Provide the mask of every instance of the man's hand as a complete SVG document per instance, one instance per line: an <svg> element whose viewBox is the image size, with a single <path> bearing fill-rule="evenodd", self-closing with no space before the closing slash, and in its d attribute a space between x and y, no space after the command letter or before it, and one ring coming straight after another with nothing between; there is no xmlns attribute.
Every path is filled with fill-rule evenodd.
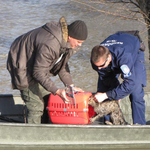
<svg viewBox="0 0 150 150"><path fill-rule="evenodd" d="M84 92L81 88L77 87L75 87L72 89L76 92Z"/></svg>
<svg viewBox="0 0 150 150"><path fill-rule="evenodd" d="M64 102L65 103L70 103L70 99L69 101L66 96L66 92L65 89L58 89L56 92L56 94L60 96Z"/></svg>
<svg viewBox="0 0 150 150"><path fill-rule="evenodd" d="M94 95L95 99L99 102L101 102L108 98L106 94L107 93L101 93L99 92Z"/></svg>
<svg viewBox="0 0 150 150"><path fill-rule="evenodd" d="M73 84L72 84L69 86L74 88L72 89L76 92L84 92L81 88L73 86L75 85Z"/></svg>

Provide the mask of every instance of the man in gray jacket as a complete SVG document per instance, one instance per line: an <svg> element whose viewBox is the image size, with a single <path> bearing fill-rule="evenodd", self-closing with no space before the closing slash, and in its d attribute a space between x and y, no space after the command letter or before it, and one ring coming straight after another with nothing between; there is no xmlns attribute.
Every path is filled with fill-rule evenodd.
<svg viewBox="0 0 150 150"><path fill-rule="evenodd" d="M37 28L26 33L17 38L12 44L8 55L7 64L7 68L10 73L12 85L13 89L17 89L20 90L22 99L25 101L28 111L28 123L41 123L41 115L42 117L44 107L43 98L48 92L59 95L65 103L69 103L69 101L66 97L65 89L59 89L51 79L50 76L54 76L58 75L60 79L64 85L73 85L73 81L72 81L69 69L68 63L68 59L78 51L79 51L79 48L86 39L88 34L86 25L82 20L77 20L69 25L68 26L64 16L57 22L51 22L47 23L41 27ZM76 87L75 88L76 91L82 91L80 88Z"/></svg>

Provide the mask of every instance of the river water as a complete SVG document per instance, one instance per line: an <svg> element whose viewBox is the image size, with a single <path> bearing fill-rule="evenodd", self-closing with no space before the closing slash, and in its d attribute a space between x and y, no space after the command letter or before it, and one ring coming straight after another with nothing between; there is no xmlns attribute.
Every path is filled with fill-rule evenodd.
<svg viewBox="0 0 150 150"><path fill-rule="evenodd" d="M105 39L109 35L114 33L119 30L135 30L135 29L144 31L146 30L146 26L140 22L127 20L122 20L118 19L114 20L111 16L107 16L99 12L86 9L84 5L75 2L70 0L0 0L0 94L19 94L18 90L12 90L11 87L10 76L6 68L6 64L7 56L11 43L20 35L30 30L43 25L47 22L52 21L58 21L61 16L65 16L68 24L76 20L84 20L87 25L89 34L88 35L88 39L84 42L82 47L80 51L69 60L69 63L72 76L75 85L81 88L86 91L96 92L97 82L97 73L92 70L90 62L90 55L91 49ZM148 84L149 82L149 76L148 53L148 49L146 49L146 66L148 74ZM58 87L63 88L63 84L60 81L58 77L54 77L53 79L56 83ZM147 46L146 36L146 32L142 35ZM149 86L144 90L149 91ZM103 7L99 4L100 8Z"/></svg>
<svg viewBox="0 0 150 150"><path fill-rule="evenodd" d="M68 24L74 21L79 19L84 20L88 27L88 39L84 42L80 52L79 52L70 59L69 63L72 76L75 85L80 87L86 91L95 92L97 83L97 73L92 70L89 59L90 59L90 54L91 50L94 46L98 44L108 36L119 30L130 30L137 29L143 31L146 27L140 23L136 21L132 21L120 20L113 21L114 18L110 16L105 16L105 15L95 11L91 11L85 8L85 6L69 0L41 0L43 1L37 0L8 0L6 1L0 0L0 21L1 19L0 28L0 94L8 94L6 93L13 94L19 94L18 90L11 90L10 75L6 69L6 65L7 55L11 44L15 38L24 33L28 31L37 27L41 26L47 22L55 20L58 21L61 16L65 16ZM53 80L56 81L57 86L63 88L63 85L57 77L53 78ZM147 62L147 68L149 68L148 65L148 61ZM146 59L148 60L148 55L147 55Z"/></svg>

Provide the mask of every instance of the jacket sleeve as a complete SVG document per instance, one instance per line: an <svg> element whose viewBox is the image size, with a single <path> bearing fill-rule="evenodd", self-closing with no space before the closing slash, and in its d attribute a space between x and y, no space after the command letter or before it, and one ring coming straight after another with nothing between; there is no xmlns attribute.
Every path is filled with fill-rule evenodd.
<svg viewBox="0 0 150 150"><path fill-rule="evenodd" d="M38 47L36 54L35 60L34 62L33 73L33 77L48 91L53 93L54 95L57 90L58 89L54 82L51 80L49 70L50 72L50 70L53 65L55 59L56 61L56 56L55 52L50 49L47 45L43 44L41 44L40 47Z"/></svg>
<svg viewBox="0 0 150 150"><path fill-rule="evenodd" d="M75 54L80 50L80 47L75 48L77 49L71 49L69 50L68 48L68 55L66 56L67 58L64 63L58 75L59 75L59 76L61 80L64 84L66 87L66 85L70 85L73 84L72 78L70 72L69 66L68 63L68 59Z"/></svg>
<svg viewBox="0 0 150 150"><path fill-rule="evenodd" d="M125 97L131 93L132 93L133 90L135 86L134 79L131 77L124 79L124 81L122 83L112 90L106 92L107 95L110 100L117 100L121 99Z"/></svg>
<svg viewBox="0 0 150 150"><path fill-rule="evenodd" d="M58 75L59 75L60 79L64 84L66 87L66 85L70 85L73 84L72 77L71 79L70 71L68 63L65 63L60 71Z"/></svg>
<svg viewBox="0 0 150 150"><path fill-rule="evenodd" d="M132 58L130 54L126 54L126 55L123 56L125 57L121 57L118 61L118 66L119 64L121 72L121 76L123 80L124 81L115 88L111 90L106 92L107 95L110 100L114 99L116 100L121 99L125 97L131 93L132 93L133 90L135 86L135 79L134 64L132 60ZM125 66L125 72L122 68L122 66Z"/></svg>

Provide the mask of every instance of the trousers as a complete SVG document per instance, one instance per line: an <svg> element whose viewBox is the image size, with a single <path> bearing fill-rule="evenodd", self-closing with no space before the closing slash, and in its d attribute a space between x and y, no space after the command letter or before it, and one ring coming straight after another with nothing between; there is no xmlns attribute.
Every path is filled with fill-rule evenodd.
<svg viewBox="0 0 150 150"><path fill-rule="evenodd" d="M38 84L35 84L23 90L20 90L21 96L25 103L27 108L27 123L36 124L40 124L41 122L41 116L43 115L44 107L45 109L44 104L44 97L50 94L50 92L46 91L41 85L37 83Z"/></svg>
<svg viewBox="0 0 150 150"><path fill-rule="evenodd" d="M145 88L147 79L146 81L147 76L146 76L145 59L144 52L143 52L139 50L137 58L135 63L134 64L134 69L136 77L135 78L135 87L133 91L129 96L131 103L132 114L133 124L139 124L144 125L146 124L145 113L145 107L144 92L143 88L144 86ZM97 92L105 92L109 89L103 83L103 82L100 77L99 77L97 89ZM110 115L106 115L104 119L108 121L110 121ZM118 75L119 74L115 75L118 76ZM116 80L111 80L114 81ZM114 84L116 84L115 82ZM111 79L111 76L110 77Z"/></svg>

